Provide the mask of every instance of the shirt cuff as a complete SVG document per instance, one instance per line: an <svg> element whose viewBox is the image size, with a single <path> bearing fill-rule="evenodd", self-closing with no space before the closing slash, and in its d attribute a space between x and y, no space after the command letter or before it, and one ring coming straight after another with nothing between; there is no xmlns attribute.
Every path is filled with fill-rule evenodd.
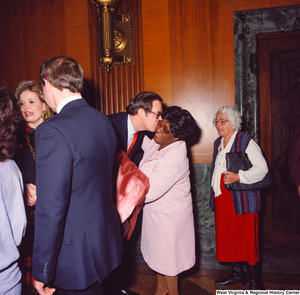
<svg viewBox="0 0 300 295"><path fill-rule="evenodd" d="M241 170L239 170L238 174L240 178L240 183L246 183L246 179L244 175L245 171Z"/></svg>

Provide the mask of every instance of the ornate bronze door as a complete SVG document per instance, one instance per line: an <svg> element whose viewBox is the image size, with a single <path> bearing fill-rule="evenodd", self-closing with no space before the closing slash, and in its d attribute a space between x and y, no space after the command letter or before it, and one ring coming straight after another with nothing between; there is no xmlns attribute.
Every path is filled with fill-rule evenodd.
<svg viewBox="0 0 300 295"><path fill-rule="evenodd" d="M277 245L300 245L300 237L292 232L293 201L296 196L295 192L286 189L282 183L280 169L287 154L295 126L300 123L300 32L287 32L285 33L263 34L258 36L259 91L259 101L260 119L259 130L261 147L264 152L269 164L273 178L273 185L265 198L264 209L264 244Z"/></svg>

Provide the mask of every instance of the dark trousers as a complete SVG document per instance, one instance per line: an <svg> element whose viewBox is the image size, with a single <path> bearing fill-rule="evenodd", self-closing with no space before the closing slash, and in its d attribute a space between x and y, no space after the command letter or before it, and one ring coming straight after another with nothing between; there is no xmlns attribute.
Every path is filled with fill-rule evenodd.
<svg viewBox="0 0 300 295"><path fill-rule="evenodd" d="M62 295L99 295L103 295L102 287L100 283L98 282L95 283L89 287L83 290L65 290L58 288L57 289L55 293L55 294Z"/></svg>

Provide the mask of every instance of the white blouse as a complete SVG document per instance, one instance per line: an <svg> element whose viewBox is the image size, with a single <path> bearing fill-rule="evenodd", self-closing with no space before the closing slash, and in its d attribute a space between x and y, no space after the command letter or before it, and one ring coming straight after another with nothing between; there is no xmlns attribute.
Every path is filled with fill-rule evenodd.
<svg viewBox="0 0 300 295"><path fill-rule="evenodd" d="M268 167L266 162L263 156L260 148L255 141L251 139L245 151L247 154L249 159L253 166L247 171L239 170L238 174L240 178L240 183L251 184L259 181L264 178L268 171ZM220 147L219 145L218 149L218 153L215 162L215 166L212 178L212 183L211 185L214 191L216 197L221 194L220 182L222 173L227 171L226 166L226 153L230 152L233 143L237 134L237 130L231 137L226 147L224 149L224 138L221 139Z"/></svg>

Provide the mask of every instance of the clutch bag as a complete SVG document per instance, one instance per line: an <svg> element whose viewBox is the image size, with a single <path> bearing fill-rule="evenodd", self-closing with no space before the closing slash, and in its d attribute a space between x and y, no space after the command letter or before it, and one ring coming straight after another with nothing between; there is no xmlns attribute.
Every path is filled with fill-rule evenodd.
<svg viewBox="0 0 300 295"><path fill-rule="evenodd" d="M237 174L239 170L243 170L244 171L248 170L253 166L250 161L247 155L247 153L243 152L238 152L236 153L226 153L226 161L227 171L233 172ZM271 176L269 170L268 172L264 178L260 181L252 184L246 184L238 182L235 182L231 184L225 184L225 188L230 191L255 191L268 188L271 185L272 181Z"/></svg>

